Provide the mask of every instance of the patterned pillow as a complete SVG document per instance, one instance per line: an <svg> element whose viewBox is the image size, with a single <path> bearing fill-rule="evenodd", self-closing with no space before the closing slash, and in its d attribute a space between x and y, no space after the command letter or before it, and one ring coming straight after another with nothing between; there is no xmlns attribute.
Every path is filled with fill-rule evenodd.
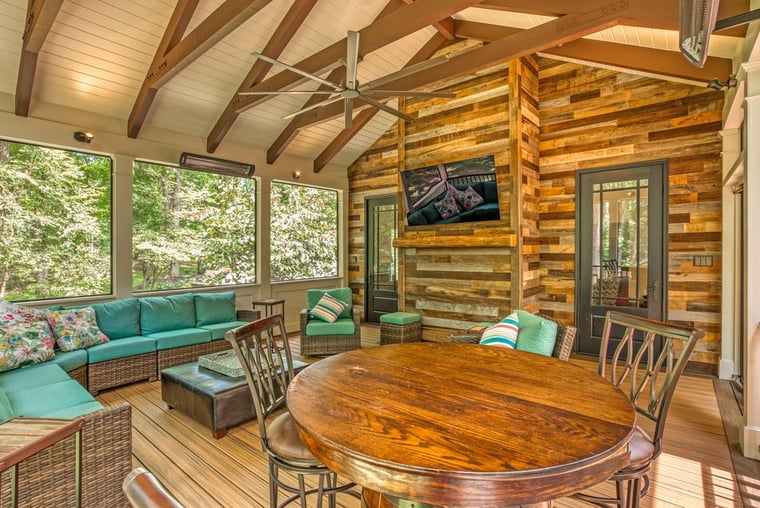
<svg viewBox="0 0 760 508"><path fill-rule="evenodd" d="M486 329L483 333L480 340L480 344L485 345L497 346L512 349L516 347L518 333L519 321L517 313L512 313L501 321Z"/></svg>
<svg viewBox="0 0 760 508"><path fill-rule="evenodd" d="M460 211L454 198L451 192L449 190L444 198L434 203L435 208L439 213L443 219L447 219L454 216L459 215Z"/></svg>
<svg viewBox="0 0 760 508"><path fill-rule="evenodd" d="M338 318L345 308L345 304L336 298L326 293L325 293L310 311L310 315L313 317L329 323L335 322Z"/></svg>
<svg viewBox="0 0 760 508"><path fill-rule="evenodd" d="M0 372L27 366L37 363L45 362L54 358L54 339L44 313L38 310L30 308L25 308L9 302L0 301Z"/></svg>
<svg viewBox="0 0 760 508"><path fill-rule="evenodd" d="M485 202L484 198L477 193L470 185L463 192L455 188L451 190L458 204L465 210L469 210Z"/></svg>
<svg viewBox="0 0 760 508"><path fill-rule="evenodd" d="M86 308L52 311L48 311L47 316L59 347L63 351L69 351L86 348L93 345L109 342L108 337L100 331L97 325L96 314L92 307L84 307Z"/></svg>

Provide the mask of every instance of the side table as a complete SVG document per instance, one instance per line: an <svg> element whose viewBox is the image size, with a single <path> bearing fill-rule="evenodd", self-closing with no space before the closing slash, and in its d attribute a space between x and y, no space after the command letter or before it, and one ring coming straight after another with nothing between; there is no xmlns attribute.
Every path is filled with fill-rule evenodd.
<svg viewBox="0 0 760 508"><path fill-rule="evenodd" d="M280 313L283 318L283 322L285 322L285 306L284 308L285 301L284 299L268 298L270 299L253 300L252 305L255 310L260 306L263 307L262 317L268 317L272 315L276 314L275 309L276 305L280 307Z"/></svg>

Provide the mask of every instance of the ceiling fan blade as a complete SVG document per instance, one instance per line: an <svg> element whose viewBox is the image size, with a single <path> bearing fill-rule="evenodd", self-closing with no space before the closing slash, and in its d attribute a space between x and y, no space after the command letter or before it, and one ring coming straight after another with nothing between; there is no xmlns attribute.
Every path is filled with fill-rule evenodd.
<svg viewBox="0 0 760 508"><path fill-rule="evenodd" d="M331 95L337 92L336 91L328 90L287 90L283 91L278 91L256 92L237 92L238 95L313 95L317 94L326 95Z"/></svg>
<svg viewBox="0 0 760 508"><path fill-rule="evenodd" d="M345 129L349 129L352 127L353 113L353 98L345 98L345 108L344 106L345 112Z"/></svg>
<svg viewBox="0 0 760 508"><path fill-rule="evenodd" d="M257 52L252 52L253 55L258 58L268 62L282 67L310 79L331 87L340 92L342 88L338 85L313 74L301 70L293 66L284 63Z"/></svg>
<svg viewBox="0 0 760 508"><path fill-rule="evenodd" d="M360 92L361 91L380 88L385 84L410 75L435 66L439 65L448 60L447 56L440 56L438 57L423 61L413 65L405 67L397 71L367 83L359 87Z"/></svg>
<svg viewBox="0 0 760 508"><path fill-rule="evenodd" d="M384 104L369 97L362 95L359 99L366 103L391 114L406 121L410 122L414 121L414 118L399 111Z"/></svg>
<svg viewBox="0 0 760 508"><path fill-rule="evenodd" d="M413 97L430 97L453 98L457 95L453 93L439 92L406 91L398 90L367 90L361 92L361 96L382 97L394 97L398 96Z"/></svg>
<svg viewBox="0 0 760 508"><path fill-rule="evenodd" d="M304 108L296 112L283 117L283 119L289 119L297 116L301 114L333 103L343 99L342 95L338 95L338 96L330 98L312 105Z"/></svg>
<svg viewBox="0 0 760 508"><path fill-rule="evenodd" d="M353 31L348 31L347 40L346 74L346 88L353 90L355 90L357 85L357 71L359 55L359 32Z"/></svg>

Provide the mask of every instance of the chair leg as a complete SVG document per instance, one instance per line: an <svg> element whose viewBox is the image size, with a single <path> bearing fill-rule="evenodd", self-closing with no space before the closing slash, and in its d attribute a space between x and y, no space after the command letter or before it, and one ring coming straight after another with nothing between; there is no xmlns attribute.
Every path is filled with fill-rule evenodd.
<svg viewBox="0 0 760 508"><path fill-rule="evenodd" d="M276 464L270 458L269 465L270 481L269 490L270 508L277 508L278 496L278 469Z"/></svg>
<svg viewBox="0 0 760 508"><path fill-rule="evenodd" d="M302 507L307 507L306 500L306 490L304 478L304 474L297 474L298 479L299 493ZM321 507L321 496L319 502Z"/></svg>

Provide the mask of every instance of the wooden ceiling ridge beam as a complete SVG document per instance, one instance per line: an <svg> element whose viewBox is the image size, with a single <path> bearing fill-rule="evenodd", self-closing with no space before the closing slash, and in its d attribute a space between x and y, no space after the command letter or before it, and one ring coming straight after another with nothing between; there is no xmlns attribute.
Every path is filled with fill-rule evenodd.
<svg viewBox="0 0 760 508"><path fill-rule="evenodd" d="M455 36L454 35L454 19L450 16L443 19L436 21L431 24L436 30L448 40L453 40ZM408 5L412 4L416 0L403 0L404 3Z"/></svg>
<svg viewBox="0 0 760 508"><path fill-rule="evenodd" d="M505 62L567 43L618 24L629 15L630 3L626 2L625 7L619 8L619 1L612 2L597 2L597 9L584 13L572 13L494 41L482 47L456 55L437 65L384 84L385 89L407 89L412 90L427 85L471 73L501 61ZM327 121L343 114L343 102L336 102L318 110L305 113L295 118L298 122L298 128ZM354 109L362 109L361 105Z"/></svg>
<svg viewBox="0 0 760 508"><path fill-rule="evenodd" d="M689 80L701 83L705 83L716 76L726 76L731 73L732 63L730 59L709 57L703 68L698 68L689 63L679 52L634 46L589 39L580 39L557 47L543 50L541 54L551 55L653 74ZM455 30L458 37L468 38L490 42L522 31L521 29L468 21L457 20Z"/></svg>
<svg viewBox="0 0 760 508"><path fill-rule="evenodd" d="M156 91L214 45L271 2L273 0L226 0L191 32L182 38L184 31L179 29L185 20L182 6L197 4L197 0L179 0L161 43L158 48L128 119L128 136L133 138L137 137L155 97ZM176 41L170 48L170 41Z"/></svg>
<svg viewBox="0 0 760 508"><path fill-rule="evenodd" d="M271 68L273 64L261 59L257 59L230 100L207 137L206 143L208 153L214 153L240 114L235 109L234 102L239 92L248 91L255 85L262 81ZM296 0L281 21L260 53L266 56L277 59L303 23L316 4L317 0Z"/></svg>
<svg viewBox="0 0 760 508"><path fill-rule="evenodd" d="M418 0L380 18L380 17L364 28L360 30L360 55L365 55L460 11L476 4L482 0ZM295 67L306 72L319 75L339 64L345 56L346 40L345 38L295 64ZM292 72L283 71L265 80L253 87L251 91L260 92L271 92L290 89L307 79ZM242 112L273 97L272 95L248 95L237 98L237 113Z"/></svg>
<svg viewBox="0 0 760 508"><path fill-rule="evenodd" d="M342 130L338 135L317 157L313 163L313 171L318 174L379 111L378 107L370 107L359 112L353 120L351 128ZM437 31L428 41L407 63L404 67L409 67L418 63L429 59L441 48L447 44L448 38L444 33Z"/></svg>
<svg viewBox="0 0 760 508"><path fill-rule="evenodd" d="M63 0L29 0L23 36L23 40L15 96L15 115L28 117L37 63L38 55L60 10Z"/></svg>

